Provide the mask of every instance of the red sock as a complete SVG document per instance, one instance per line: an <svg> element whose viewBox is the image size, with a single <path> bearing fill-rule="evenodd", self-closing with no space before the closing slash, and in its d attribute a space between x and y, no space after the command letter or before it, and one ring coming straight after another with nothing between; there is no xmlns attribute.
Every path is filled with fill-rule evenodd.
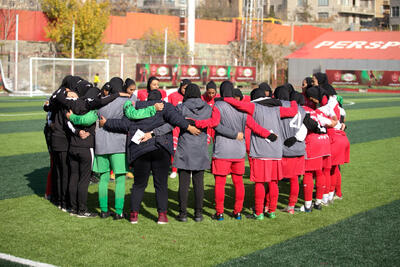
<svg viewBox="0 0 400 267"><path fill-rule="evenodd" d="M260 182L256 182L255 185L255 212L258 216L259 215L262 213L263 213L264 207L265 189L264 183Z"/></svg>
<svg viewBox="0 0 400 267"><path fill-rule="evenodd" d="M272 181L268 183L269 187L269 194L270 202L268 206L268 213L275 212L275 211L277 207L278 198L279 194L278 181Z"/></svg>
<svg viewBox="0 0 400 267"><path fill-rule="evenodd" d="M331 192L335 191L336 183L337 183L336 179L337 181L337 176L336 172L338 171L338 166L336 165L337 166L332 166L331 170L330 175L331 182L329 191Z"/></svg>
<svg viewBox="0 0 400 267"><path fill-rule="evenodd" d="M325 187L326 182L326 178L323 171L322 170L318 170L317 172L316 170L316 199L322 199L324 194L326 190L326 185Z"/></svg>
<svg viewBox="0 0 400 267"><path fill-rule="evenodd" d="M331 177L330 173L330 169L324 168L323 171L325 178L325 187L324 194L329 194L331 184L331 180L330 177Z"/></svg>
<svg viewBox="0 0 400 267"><path fill-rule="evenodd" d="M224 213L224 202L225 192L226 176L223 176L215 175L215 207L217 214L221 214Z"/></svg>
<svg viewBox="0 0 400 267"><path fill-rule="evenodd" d="M264 183L265 193L266 191L265 196L265 207L268 208L270 204L270 192L269 187L265 188L265 184Z"/></svg>
<svg viewBox="0 0 400 267"><path fill-rule="evenodd" d="M306 201L312 201L313 196L312 198L314 184L313 177L313 173L312 171L309 171L305 172L303 180L304 199Z"/></svg>
<svg viewBox="0 0 400 267"><path fill-rule="evenodd" d="M234 213L236 214L242 211L245 193L245 192L242 175L232 174L231 173L233 183L235 188L235 198Z"/></svg>
<svg viewBox="0 0 400 267"><path fill-rule="evenodd" d="M336 172L336 186L335 188L336 194L338 197L342 197L341 184L342 183L340 170L338 166Z"/></svg>
<svg viewBox="0 0 400 267"><path fill-rule="evenodd" d="M290 190L289 201L288 206L295 206L296 203L298 198L299 190L298 176L295 176L290 178Z"/></svg>

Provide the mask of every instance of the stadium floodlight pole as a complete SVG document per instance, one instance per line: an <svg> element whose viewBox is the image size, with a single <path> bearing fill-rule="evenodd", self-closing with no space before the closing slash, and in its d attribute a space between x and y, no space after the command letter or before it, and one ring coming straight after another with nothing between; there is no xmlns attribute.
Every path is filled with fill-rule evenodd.
<svg viewBox="0 0 400 267"><path fill-rule="evenodd" d="M73 21L72 29L72 33L71 50L71 75L74 76L74 56L75 40L75 21Z"/></svg>
<svg viewBox="0 0 400 267"><path fill-rule="evenodd" d="M189 53L192 57L194 56L195 48L195 0L188 0L188 39Z"/></svg>
<svg viewBox="0 0 400 267"><path fill-rule="evenodd" d="M165 28L165 33L164 48L164 60L163 60L164 62L162 63L166 64L167 62L167 55L168 39L168 28L169 27Z"/></svg>
<svg viewBox="0 0 400 267"><path fill-rule="evenodd" d="M16 17L16 21L15 38L15 73L14 77L15 79L14 86L14 90L17 91L18 85L18 36L19 20L19 16L17 13Z"/></svg>

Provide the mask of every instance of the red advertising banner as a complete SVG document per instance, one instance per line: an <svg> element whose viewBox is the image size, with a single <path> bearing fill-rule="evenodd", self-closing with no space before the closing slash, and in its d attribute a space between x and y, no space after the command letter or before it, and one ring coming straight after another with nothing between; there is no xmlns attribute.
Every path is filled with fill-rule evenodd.
<svg viewBox="0 0 400 267"><path fill-rule="evenodd" d="M385 71L363 70L326 70L327 75L329 83L335 87L352 88L356 87L361 88L378 88L387 89L396 88L400 87L400 71Z"/></svg>
<svg viewBox="0 0 400 267"><path fill-rule="evenodd" d="M137 64L136 69L136 81L139 82L145 83L150 76L155 76L160 79L161 82L170 82L172 86L176 86L181 79L189 79L193 82L200 82L204 85L211 80L218 82L221 82L225 80L229 80L232 82L248 82L255 81L256 77L256 71L255 67L236 66L196 65L185 65L147 64Z"/></svg>

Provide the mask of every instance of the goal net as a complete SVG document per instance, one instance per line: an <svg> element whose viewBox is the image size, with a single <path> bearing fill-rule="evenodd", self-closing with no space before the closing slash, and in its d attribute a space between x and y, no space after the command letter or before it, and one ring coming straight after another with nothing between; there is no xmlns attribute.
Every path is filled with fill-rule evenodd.
<svg viewBox="0 0 400 267"><path fill-rule="evenodd" d="M32 96L37 95L46 95L50 94L60 86L61 82L65 76L70 75L79 76L92 83L95 75L98 74L101 82L96 86L101 87L103 83L109 80L109 60L105 59L81 59L59 58L49 58L31 57L29 60L29 91L19 91L19 94Z"/></svg>

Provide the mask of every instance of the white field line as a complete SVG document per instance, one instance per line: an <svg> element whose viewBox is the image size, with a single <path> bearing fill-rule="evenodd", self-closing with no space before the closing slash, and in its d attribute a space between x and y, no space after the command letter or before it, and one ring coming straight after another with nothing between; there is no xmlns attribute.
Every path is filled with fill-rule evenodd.
<svg viewBox="0 0 400 267"><path fill-rule="evenodd" d="M14 114L0 113L0 117L11 117L26 116L38 115L42 114L44 115L47 113L41 112L38 112L34 113L28 113Z"/></svg>
<svg viewBox="0 0 400 267"><path fill-rule="evenodd" d="M348 103L344 103L343 105L348 106L353 105L356 103L352 101L348 101Z"/></svg>
<svg viewBox="0 0 400 267"><path fill-rule="evenodd" d="M0 253L0 259L3 259L12 262L17 262L15 263L23 264L28 266L41 267L54 267L54 265L38 262L26 259L13 256L8 254Z"/></svg>

